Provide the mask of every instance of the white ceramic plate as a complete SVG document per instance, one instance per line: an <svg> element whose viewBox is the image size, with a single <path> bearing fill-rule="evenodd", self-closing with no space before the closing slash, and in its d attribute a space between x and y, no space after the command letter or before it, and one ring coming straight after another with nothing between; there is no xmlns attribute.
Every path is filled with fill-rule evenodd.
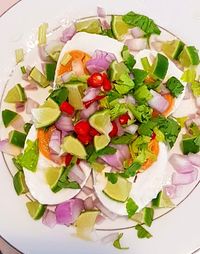
<svg viewBox="0 0 200 254"><path fill-rule="evenodd" d="M164 1L150 0L128 0L124 1L120 0L84 0L74 0L73 2L64 0L49 1L45 0L41 0L24 1L20 2L0 18L0 32L1 36L0 59L0 94L2 94L6 82L15 63L13 51L20 46L26 49L33 48L35 30L41 22L48 22L52 28L65 23L70 20L96 15L96 7L101 6L105 8L108 14L117 14L124 13L130 10L146 14L153 18L158 24L175 34L188 44L193 44L200 49L199 31L200 19L200 4L198 0L189 1L173 0ZM119 252L110 245L103 245L99 242L84 242L72 236L72 229L58 226L52 230L46 227L40 222L36 222L31 219L27 213L25 206L26 197L17 197L13 188L11 176L7 168L3 156L0 156L0 235L19 250L24 253L36 254L45 253L75 253L80 254L87 253L117 253ZM151 232L154 237L147 240L141 240L137 239L134 229L122 230L124 234L123 242L131 248L123 253L130 254L152 254L190 254L200 247L200 206L199 202L200 192L200 185L198 185L187 199L171 212L156 220L151 228ZM109 233L107 231L98 231L98 236L101 237ZM120 228L124 227L123 223L118 223ZM1 131L1 139L3 135Z"/></svg>

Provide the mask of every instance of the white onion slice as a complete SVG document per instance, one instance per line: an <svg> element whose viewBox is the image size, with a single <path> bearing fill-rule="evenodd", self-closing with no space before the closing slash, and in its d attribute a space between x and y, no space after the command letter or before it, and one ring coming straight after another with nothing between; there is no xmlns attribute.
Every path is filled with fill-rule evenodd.
<svg viewBox="0 0 200 254"><path fill-rule="evenodd" d="M196 180L197 180L198 176L198 170L195 168L194 167L194 171L190 173L182 174L177 173L173 173L172 178L172 184L177 186L178 185L186 185L192 183Z"/></svg>
<svg viewBox="0 0 200 254"><path fill-rule="evenodd" d="M148 102L149 106L158 111L161 113L162 113L168 108L169 104L167 100L162 96L160 94L153 90L150 90L151 95L152 93L153 98L151 98Z"/></svg>
<svg viewBox="0 0 200 254"><path fill-rule="evenodd" d="M147 39L143 38L136 38L134 39L128 39L125 41L125 45L127 45L129 49L129 50L134 51L139 51L144 49L147 48Z"/></svg>
<svg viewBox="0 0 200 254"><path fill-rule="evenodd" d="M178 154L174 154L170 157L169 161L173 167L178 173L183 173L181 174L193 172L194 168L193 164L190 162L188 157L183 155Z"/></svg>

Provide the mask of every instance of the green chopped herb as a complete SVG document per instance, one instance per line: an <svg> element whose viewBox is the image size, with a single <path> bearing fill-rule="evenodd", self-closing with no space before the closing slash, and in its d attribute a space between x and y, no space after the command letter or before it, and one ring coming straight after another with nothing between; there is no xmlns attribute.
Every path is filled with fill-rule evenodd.
<svg viewBox="0 0 200 254"><path fill-rule="evenodd" d="M55 74L56 68L56 63L46 63L45 68L46 76L48 81L54 81Z"/></svg>
<svg viewBox="0 0 200 254"><path fill-rule="evenodd" d="M154 216L154 209L149 207L145 207L143 211L144 213L144 223L148 226L150 227L152 224Z"/></svg>
<svg viewBox="0 0 200 254"><path fill-rule="evenodd" d="M118 234L118 235L117 239L113 242L113 246L118 249L122 250L126 250L130 248L126 247L122 247L120 241L123 236L123 233L122 233Z"/></svg>
<svg viewBox="0 0 200 254"><path fill-rule="evenodd" d="M116 82L118 83L116 85L115 83L115 88L119 94L126 94L131 90L133 89L135 84L134 83L132 79L130 77L128 73L123 73L120 77Z"/></svg>
<svg viewBox="0 0 200 254"><path fill-rule="evenodd" d="M131 111L133 115L139 122L143 123L147 122L151 118L153 110L149 106L142 104L144 105L137 105L139 106L131 105L129 103L129 108Z"/></svg>
<svg viewBox="0 0 200 254"><path fill-rule="evenodd" d="M68 89L66 87L63 87L59 88L55 90L52 91L48 98L50 98L55 101L58 105L61 105L61 103L67 100L68 96Z"/></svg>
<svg viewBox="0 0 200 254"><path fill-rule="evenodd" d="M112 29L104 29L106 30L102 30L101 35L107 36L111 38L115 38L115 36L113 34Z"/></svg>
<svg viewBox="0 0 200 254"><path fill-rule="evenodd" d="M123 173L120 173L120 177L121 176L125 178L127 178L135 176L137 172L141 167L141 164L137 162L133 162L129 167L125 169Z"/></svg>
<svg viewBox="0 0 200 254"><path fill-rule="evenodd" d="M106 176L108 180L109 181L113 184L117 183L118 179L118 175L119 174L115 173L106 172L105 174L105 178Z"/></svg>
<svg viewBox="0 0 200 254"><path fill-rule="evenodd" d="M32 124L30 123L25 123L24 128L25 133L28 134L30 129L32 126Z"/></svg>
<svg viewBox="0 0 200 254"><path fill-rule="evenodd" d="M148 74L145 70L134 68L132 71L132 72L134 76L134 81L136 85L137 86L142 84L145 79L148 75Z"/></svg>
<svg viewBox="0 0 200 254"><path fill-rule="evenodd" d="M147 238L148 239L152 237L152 236L144 227L139 224L135 226L136 231L137 229L137 234L138 238L142 238L140 239L144 238Z"/></svg>
<svg viewBox="0 0 200 254"><path fill-rule="evenodd" d="M117 104L114 105L114 107L110 109L110 113L111 119L112 121L121 115L125 114L128 110L127 107L127 105L125 104L120 104L117 100Z"/></svg>
<svg viewBox="0 0 200 254"><path fill-rule="evenodd" d="M113 90L107 93L107 95L108 101L109 103L117 99L122 98L122 95L117 92Z"/></svg>
<svg viewBox="0 0 200 254"><path fill-rule="evenodd" d="M88 157L87 155L87 159L89 163L94 163L92 162L96 161L97 158L104 155L110 155L115 154L117 150L115 148L108 146L98 151L95 151L94 147L92 146L88 146L86 150Z"/></svg>
<svg viewBox="0 0 200 254"><path fill-rule="evenodd" d="M136 99L138 103L143 103L149 101L151 99L152 99L153 96L152 95L148 89L146 85L143 85L138 88L137 89L134 93L133 95L135 99Z"/></svg>
<svg viewBox="0 0 200 254"><path fill-rule="evenodd" d="M22 74L26 74L26 70L25 66L22 66L20 67Z"/></svg>
<svg viewBox="0 0 200 254"><path fill-rule="evenodd" d="M16 49L15 52L16 62L17 64L23 61L24 59L24 52L22 48L18 49Z"/></svg>
<svg viewBox="0 0 200 254"><path fill-rule="evenodd" d="M121 52L123 60L125 64L128 68L131 72L132 71L134 64L135 66L136 61L133 55L131 55L127 46L126 45L123 47L122 54Z"/></svg>
<svg viewBox="0 0 200 254"><path fill-rule="evenodd" d="M138 206L137 205L132 198L129 198L126 204L126 211L127 209L128 218L130 218L135 214L138 209Z"/></svg>
<svg viewBox="0 0 200 254"><path fill-rule="evenodd" d="M167 82L166 86L169 90L173 97L178 97L183 92L184 88L183 84L175 77L170 77Z"/></svg>
<svg viewBox="0 0 200 254"><path fill-rule="evenodd" d="M131 144L133 141L135 137L134 135L127 133L121 136L112 138L111 143L114 144Z"/></svg>

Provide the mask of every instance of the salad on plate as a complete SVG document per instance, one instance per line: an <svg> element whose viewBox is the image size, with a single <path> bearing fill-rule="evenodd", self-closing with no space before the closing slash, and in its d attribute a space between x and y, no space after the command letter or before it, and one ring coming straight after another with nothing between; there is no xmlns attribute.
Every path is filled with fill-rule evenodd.
<svg viewBox="0 0 200 254"><path fill-rule="evenodd" d="M3 131L7 134L0 140L0 151L10 155L5 159L12 160L16 168L13 177L13 184L17 195L27 195L28 200L26 206L31 217L35 220L42 219L43 224L51 228L59 224L73 227L78 237L87 240L97 239L96 230L109 221L115 231L120 220L121 228L131 226L135 228L139 238L151 238L150 227L156 215L174 208L177 204L176 199L179 194L179 187L194 186L198 181L198 168L200 164L200 127L199 109L200 83L198 75L199 56L198 51L194 46L185 45L182 41L161 28L150 18L132 11L123 15L107 16L103 8L97 7L97 17L76 21L64 29L61 27L57 33L48 33L48 23L42 24L38 30L38 44L32 53L25 54L23 49L16 49L16 65L13 76L9 82L16 81L5 92L2 104L2 115ZM103 243L112 242L117 249L127 249L119 244L123 234L114 232L101 239ZM193 105L192 113L189 105Z"/></svg>

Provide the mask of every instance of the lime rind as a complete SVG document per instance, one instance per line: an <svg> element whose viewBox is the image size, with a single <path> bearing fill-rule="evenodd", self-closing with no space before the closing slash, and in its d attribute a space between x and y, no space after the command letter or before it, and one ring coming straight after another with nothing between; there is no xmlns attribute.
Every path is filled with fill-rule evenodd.
<svg viewBox="0 0 200 254"><path fill-rule="evenodd" d="M35 220L39 220L43 215L46 209L46 206L41 204L37 201L29 201L31 202L27 202L26 205L26 206L31 217Z"/></svg>
<svg viewBox="0 0 200 254"><path fill-rule="evenodd" d="M16 112L6 109L2 111L2 119L5 127L7 128L18 116L18 114Z"/></svg>
<svg viewBox="0 0 200 254"><path fill-rule="evenodd" d="M165 77L167 73L169 64L168 58L163 55L159 53L158 53L156 58L152 66L152 74L154 75L161 80L163 80Z"/></svg>
<svg viewBox="0 0 200 254"><path fill-rule="evenodd" d="M51 190L55 193L59 190L60 190L60 187L57 185L60 178L64 171L64 167L56 167L54 168L48 168L45 175L46 177L47 184L50 186Z"/></svg>
<svg viewBox="0 0 200 254"><path fill-rule="evenodd" d="M71 136L67 136L66 138L65 136L62 146L63 151L73 155L76 156L81 159L85 159L87 154L83 145L79 140Z"/></svg>
<svg viewBox="0 0 200 254"><path fill-rule="evenodd" d="M19 84L16 84L14 87L9 90L4 100L4 102L11 103L21 102L25 102L27 98L23 87Z"/></svg>
<svg viewBox="0 0 200 254"><path fill-rule="evenodd" d="M89 33L100 34L102 31L101 24L99 19L90 19L92 20L80 21L75 23L75 27L77 32L85 32Z"/></svg>
<svg viewBox="0 0 200 254"><path fill-rule="evenodd" d="M183 49L185 44L180 40L175 40L171 41L168 41L163 43L162 46L162 51L170 58L176 60L178 60L178 58Z"/></svg>
<svg viewBox="0 0 200 254"><path fill-rule="evenodd" d="M25 182L25 180L24 173L22 171L18 171L14 176L13 179L13 183L15 190L17 194L17 195L21 195L26 193L28 192L28 188Z"/></svg>
<svg viewBox="0 0 200 254"><path fill-rule="evenodd" d="M186 67L190 67L192 65L198 65L200 61L197 49L195 47L191 46L185 46L183 50L179 56L179 60L182 66Z"/></svg>

